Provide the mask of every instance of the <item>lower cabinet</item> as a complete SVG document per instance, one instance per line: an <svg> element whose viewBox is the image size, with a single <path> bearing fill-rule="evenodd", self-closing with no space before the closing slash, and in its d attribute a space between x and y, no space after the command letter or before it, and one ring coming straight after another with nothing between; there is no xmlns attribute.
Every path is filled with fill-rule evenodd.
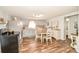
<svg viewBox="0 0 79 59"><path fill-rule="evenodd" d="M1 47L1 52L4 53L18 53L19 51L18 38L19 34L15 34L13 35L0 35Z"/></svg>
<svg viewBox="0 0 79 59"><path fill-rule="evenodd" d="M57 38L55 39L57 40L61 39L61 35L60 30L53 30L53 37Z"/></svg>

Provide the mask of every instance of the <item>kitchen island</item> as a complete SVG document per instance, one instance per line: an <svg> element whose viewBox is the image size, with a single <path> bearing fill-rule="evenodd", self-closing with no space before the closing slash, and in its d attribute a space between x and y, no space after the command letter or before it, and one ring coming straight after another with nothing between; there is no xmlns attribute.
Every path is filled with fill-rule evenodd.
<svg viewBox="0 0 79 59"><path fill-rule="evenodd" d="M0 43L1 47L1 52L4 53L18 53L19 51L19 46L18 41L19 37L18 39L19 35L19 33L17 32L2 32L0 35L0 41L1 45Z"/></svg>

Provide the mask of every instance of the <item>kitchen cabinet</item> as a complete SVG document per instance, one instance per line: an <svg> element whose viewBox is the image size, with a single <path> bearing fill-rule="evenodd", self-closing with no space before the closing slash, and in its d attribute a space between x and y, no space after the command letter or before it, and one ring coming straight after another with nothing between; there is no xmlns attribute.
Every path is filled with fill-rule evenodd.
<svg viewBox="0 0 79 59"><path fill-rule="evenodd" d="M57 39L56 40L62 39L61 38L61 34L60 29L54 29L53 32L53 37Z"/></svg>
<svg viewBox="0 0 79 59"><path fill-rule="evenodd" d="M19 51L18 39L19 35L18 33L10 34L11 33L7 34L9 32L5 32L7 33L0 34L0 38L1 48L1 52L4 53L18 53Z"/></svg>

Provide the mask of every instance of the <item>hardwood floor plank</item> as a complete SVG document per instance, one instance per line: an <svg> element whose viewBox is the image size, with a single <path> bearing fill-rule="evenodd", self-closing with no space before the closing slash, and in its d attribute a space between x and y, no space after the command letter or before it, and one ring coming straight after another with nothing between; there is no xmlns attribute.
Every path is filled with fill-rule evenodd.
<svg viewBox="0 0 79 59"><path fill-rule="evenodd" d="M48 45L45 43L41 44L40 41L36 42L35 43L34 39L30 39L26 38L24 39L23 40L23 41L20 46L20 53L75 53L76 52L75 49L71 48L70 45L70 41L68 40L63 40L65 41L61 40L53 40L52 44L48 43L50 44Z"/></svg>

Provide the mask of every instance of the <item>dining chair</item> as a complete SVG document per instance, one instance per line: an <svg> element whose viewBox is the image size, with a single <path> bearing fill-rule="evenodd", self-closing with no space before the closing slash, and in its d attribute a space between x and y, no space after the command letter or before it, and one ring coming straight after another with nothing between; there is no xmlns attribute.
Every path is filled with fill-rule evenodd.
<svg viewBox="0 0 79 59"><path fill-rule="evenodd" d="M36 30L35 33L35 41L39 41L37 40L40 39L42 44L42 41L43 43L41 33L38 33Z"/></svg>
<svg viewBox="0 0 79 59"><path fill-rule="evenodd" d="M45 40L48 46L49 41L50 41L52 45L52 34L50 33L46 33L46 36L43 37L43 40Z"/></svg>

